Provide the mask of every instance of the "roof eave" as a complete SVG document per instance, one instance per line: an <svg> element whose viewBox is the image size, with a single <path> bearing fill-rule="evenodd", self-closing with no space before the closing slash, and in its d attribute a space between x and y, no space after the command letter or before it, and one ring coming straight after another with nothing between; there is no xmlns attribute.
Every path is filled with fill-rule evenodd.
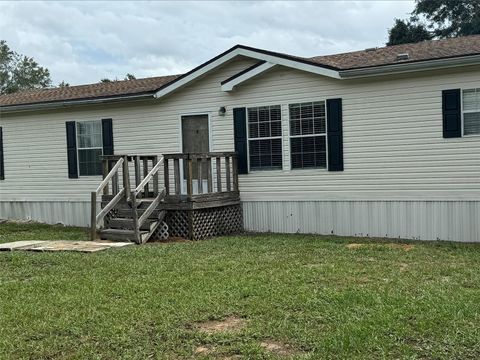
<svg viewBox="0 0 480 360"><path fill-rule="evenodd" d="M115 103L117 102L150 99L154 99L154 93L150 92L148 93L136 94L130 95L114 96L99 98L84 99L47 102L28 104L10 105L0 106L0 112L4 114L5 113L21 112L37 110L48 110L59 109L71 106L77 106L86 105Z"/></svg>
<svg viewBox="0 0 480 360"><path fill-rule="evenodd" d="M385 75L403 73L438 69L447 68L480 64L480 54L476 55L472 55L459 57L429 60L407 63L403 63L388 65L382 65L373 67L345 70L339 71L339 74L342 79L347 79L368 77Z"/></svg>

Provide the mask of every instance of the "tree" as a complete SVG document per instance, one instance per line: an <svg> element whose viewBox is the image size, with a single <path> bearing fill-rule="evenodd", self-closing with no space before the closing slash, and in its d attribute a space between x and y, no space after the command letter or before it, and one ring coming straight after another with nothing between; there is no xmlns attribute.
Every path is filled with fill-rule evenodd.
<svg viewBox="0 0 480 360"><path fill-rule="evenodd" d="M5 40L0 40L0 94L13 93L22 90L47 87L51 85L50 73L49 73L48 69L41 67L34 59L17 53L9 48Z"/></svg>
<svg viewBox="0 0 480 360"><path fill-rule="evenodd" d="M412 42L417 42L434 38L444 38L480 34L480 1L476 0L416 0L415 8L413 11L409 20L400 20L396 19L394 25L389 31L389 40L386 46Z"/></svg>
<svg viewBox="0 0 480 360"><path fill-rule="evenodd" d="M432 30L435 36L441 38L480 34L480 1L476 0L417 0L415 9L412 14L417 17L422 16L429 22L428 28Z"/></svg>
<svg viewBox="0 0 480 360"><path fill-rule="evenodd" d="M415 24L410 21L406 21L398 19L395 19L395 24L389 31L389 41L387 42L387 46L408 43L413 43L432 39L432 36L428 30L421 24Z"/></svg>
<svg viewBox="0 0 480 360"><path fill-rule="evenodd" d="M58 84L58 87L68 87L71 85L63 80L62 82Z"/></svg>
<svg viewBox="0 0 480 360"><path fill-rule="evenodd" d="M124 78L123 80L127 81L130 80L135 80L136 78L133 74L127 73ZM104 78L100 80L100 83L107 83L120 81L116 78L113 80L106 78Z"/></svg>

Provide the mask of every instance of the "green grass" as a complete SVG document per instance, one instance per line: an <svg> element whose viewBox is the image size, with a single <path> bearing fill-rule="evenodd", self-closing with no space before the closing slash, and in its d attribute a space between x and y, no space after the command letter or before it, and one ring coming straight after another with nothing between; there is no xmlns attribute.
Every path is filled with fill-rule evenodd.
<svg viewBox="0 0 480 360"><path fill-rule="evenodd" d="M0 359L186 359L202 358L194 350L200 346L215 346L215 351L203 358L217 358L273 359L277 356L258 345L266 339L288 344L298 350L297 358L320 359L408 358L413 359L480 359L480 246L472 244L414 242L415 247L409 251L388 245L389 241L306 235L248 235L217 238L205 241L134 246L91 254L65 253L0 252ZM87 234L82 229L32 224L9 224L0 224L0 242L29 239L85 239ZM192 324L201 321L226 318L230 314L246 319L246 326L238 331L212 334L198 332ZM363 247L352 249L345 247L349 242L364 243Z"/></svg>

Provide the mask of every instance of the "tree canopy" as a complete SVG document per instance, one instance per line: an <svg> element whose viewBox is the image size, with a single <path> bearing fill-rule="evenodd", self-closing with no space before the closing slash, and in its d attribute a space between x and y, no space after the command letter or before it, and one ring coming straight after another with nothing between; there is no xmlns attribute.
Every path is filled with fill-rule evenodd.
<svg viewBox="0 0 480 360"><path fill-rule="evenodd" d="M51 85L50 73L48 69L40 66L33 58L17 53L9 48L5 40L0 40L0 94L4 94L13 93L22 90L47 87Z"/></svg>
<svg viewBox="0 0 480 360"><path fill-rule="evenodd" d="M474 0L416 0L415 8L411 14L410 19L406 20L395 19L395 24L389 31L389 39L386 45L392 45L429 40L435 38L444 38L480 34L480 1Z"/></svg>

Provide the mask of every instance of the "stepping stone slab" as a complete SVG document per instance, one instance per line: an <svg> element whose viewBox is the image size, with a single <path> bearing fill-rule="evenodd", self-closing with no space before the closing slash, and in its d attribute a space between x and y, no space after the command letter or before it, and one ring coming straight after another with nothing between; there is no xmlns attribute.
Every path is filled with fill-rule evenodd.
<svg viewBox="0 0 480 360"><path fill-rule="evenodd" d="M64 241L60 240L58 241L19 241L10 243L0 244L0 251L4 250L5 251L21 250L28 251L63 251L94 252L108 249L114 247L121 247L133 244L129 242L103 242L81 241Z"/></svg>
<svg viewBox="0 0 480 360"><path fill-rule="evenodd" d="M32 246L38 244L44 243L46 241L33 240L31 241L18 241L7 243L0 244L0 251L11 251L17 249L24 248L22 247Z"/></svg>

